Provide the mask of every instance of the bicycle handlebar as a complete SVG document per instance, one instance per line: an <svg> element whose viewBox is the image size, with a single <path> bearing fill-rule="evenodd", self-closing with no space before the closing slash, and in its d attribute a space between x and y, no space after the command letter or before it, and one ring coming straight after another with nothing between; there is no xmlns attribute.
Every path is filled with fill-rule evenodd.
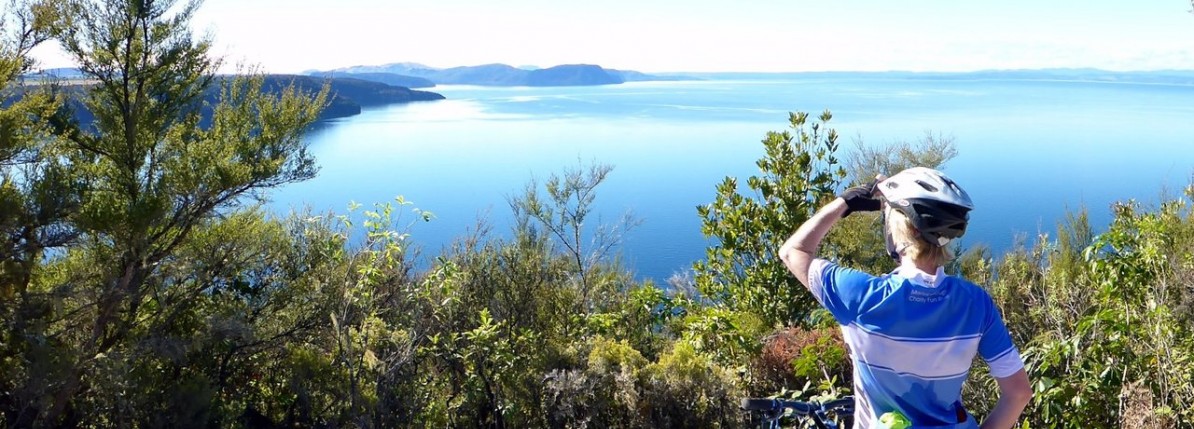
<svg viewBox="0 0 1194 429"><path fill-rule="evenodd" d="M742 399L740 403L740 407L745 410L754 411L773 411L787 408L793 410L796 414L803 415L807 415L818 410L832 410L853 413L854 400L851 396L822 403L816 402L806 402L768 398L752 398Z"/></svg>
<svg viewBox="0 0 1194 429"><path fill-rule="evenodd" d="M764 412L763 427L778 428L780 419L785 413L786 408L792 410L795 416L811 418L817 428L838 428L837 423L828 420L827 414L831 413L839 416L846 415L852 416L854 411L854 399L851 395L846 397L821 403L813 401L807 402L768 398L748 398L740 400L740 406L743 410Z"/></svg>
<svg viewBox="0 0 1194 429"><path fill-rule="evenodd" d="M806 415L817 409L816 404L812 403L793 401L787 401L779 399L772 399L749 398L741 400L740 407L745 410L754 411L774 411L786 408L793 409L797 414Z"/></svg>
<svg viewBox="0 0 1194 429"><path fill-rule="evenodd" d="M830 401L821 404L824 409L829 410L838 410L847 411L853 414L855 402L854 398L851 396Z"/></svg>

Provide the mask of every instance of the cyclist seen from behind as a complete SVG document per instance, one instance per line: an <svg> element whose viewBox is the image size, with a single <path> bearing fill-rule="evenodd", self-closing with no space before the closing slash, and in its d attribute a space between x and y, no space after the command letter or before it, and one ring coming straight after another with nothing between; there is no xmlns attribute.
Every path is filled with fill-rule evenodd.
<svg viewBox="0 0 1194 429"><path fill-rule="evenodd" d="M944 174L930 168L910 168L884 180L880 177L867 185L848 189L805 222L782 246L779 253L786 266L840 324L854 365L855 428L883 427L882 421L902 421L897 427L924 428L976 428L980 426L961 404L961 390L976 354L983 356L1001 392L997 404L981 425L983 429L1013 427L1032 395L1019 350L1014 346L997 307L985 290L961 278L944 274L943 266L950 257L947 244L964 234L973 204L966 192ZM817 257L818 246L836 222L854 212L881 210L888 253L901 264L893 273L878 276L851 269Z"/></svg>

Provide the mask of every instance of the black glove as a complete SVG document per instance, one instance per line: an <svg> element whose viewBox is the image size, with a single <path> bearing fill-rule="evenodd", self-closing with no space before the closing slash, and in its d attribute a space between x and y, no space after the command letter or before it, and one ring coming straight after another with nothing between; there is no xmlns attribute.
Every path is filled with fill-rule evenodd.
<svg viewBox="0 0 1194 429"><path fill-rule="evenodd" d="M874 196L875 190L878 183L878 178L864 185L850 188L841 193L839 197L845 201L847 208L842 217L844 218L854 212L877 211L881 209L881 201Z"/></svg>

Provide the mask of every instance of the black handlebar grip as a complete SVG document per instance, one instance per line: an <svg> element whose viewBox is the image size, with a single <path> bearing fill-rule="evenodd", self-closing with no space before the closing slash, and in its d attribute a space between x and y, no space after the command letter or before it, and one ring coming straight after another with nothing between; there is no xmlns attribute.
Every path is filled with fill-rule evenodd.
<svg viewBox="0 0 1194 429"><path fill-rule="evenodd" d="M854 397L847 397L845 398L838 399L824 403L823 407L828 410L838 409L847 410L852 412L854 408Z"/></svg>
<svg viewBox="0 0 1194 429"><path fill-rule="evenodd" d="M780 408L779 401L772 399L768 399L748 398L740 400L740 407L745 410L762 411L771 411Z"/></svg>

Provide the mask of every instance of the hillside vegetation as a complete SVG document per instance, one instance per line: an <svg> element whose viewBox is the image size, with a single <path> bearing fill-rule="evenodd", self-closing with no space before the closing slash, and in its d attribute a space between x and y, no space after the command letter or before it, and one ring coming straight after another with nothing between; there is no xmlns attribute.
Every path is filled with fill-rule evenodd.
<svg viewBox="0 0 1194 429"><path fill-rule="evenodd" d="M382 83L395 86L400 86L410 88L430 88L435 86L435 83L430 80L425 78L409 76L393 73L369 73L365 72L359 73L312 72L308 75L324 78L350 78Z"/></svg>
<svg viewBox="0 0 1194 429"><path fill-rule="evenodd" d="M494 234L483 224L441 253L416 258L419 225L436 217L402 198L336 213L296 213L280 219L263 211L257 200L275 188L311 178L318 168L301 140L328 100L330 88L273 90L267 76L216 77L207 42L190 38L187 21L195 9L168 3L110 0L73 3L21 3L3 23L14 27L0 49L0 75L6 91L27 91L0 109L0 427L519 427L742 427L750 418L736 407L745 396L824 398L849 394L850 363L834 322L783 268L776 254L783 239L848 182L912 165L944 166L953 155L952 143L934 138L842 155L829 114L792 113L783 130L764 134L758 175L710 184L711 201L695 212L712 244L689 276L679 274L666 285L637 281L615 256L619 242L636 224L634 218L599 226L590 211L613 167L598 164L571 166L510 198L515 223L508 234ZM1025 428L1194 428L1194 216L1191 191L1153 208L1126 201L1113 207L1114 220L1097 235L1083 213L1004 256L969 248L949 268L989 288L1025 356L1035 395L1021 425ZM62 107L67 99L49 87L17 88L30 48L49 39L59 40L92 82L79 98L95 119L82 125ZM871 271L889 270L873 218L849 217L823 246L831 257ZM965 391L965 404L981 417L994 404L995 387L980 364ZM213 90L220 93L203 128L205 96Z"/></svg>
<svg viewBox="0 0 1194 429"><path fill-rule="evenodd" d="M296 75L275 75L259 76L263 92L278 95L291 88L306 93L318 93L326 86L329 91L326 103L320 111L318 119L323 120L358 115L364 107L421 101L443 100L443 95L432 92L413 90L409 88L352 77L346 78L324 78ZM11 88L11 95L4 97L9 100L22 96L30 90L36 90L45 85L65 98L64 104L69 107L78 121L82 123L89 123L95 118L83 101L96 82L90 79L77 77L68 80L50 79L40 79L27 82L28 86ZM222 95L220 85L211 85L203 93L204 106L201 122L203 126L209 125L213 106L220 104ZM216 76L214 82L235 82L237 76Z"/></svg>
<svg viewBox="0 0 1194 429"><path fill-rule="evenodd" d="M263 79L263 89L270 93L279 94L291 87L303 93L318 93L326 84L329 94L329 104L321 111L319 119L328 119L359 114L362 107L367 107L408 102L442 100L445 96L432 92L415 90L405 87L349 77L320 78L297 75L265 75ZM214 104L218 102L219 92L211 91L209 98Z"/></svg>

